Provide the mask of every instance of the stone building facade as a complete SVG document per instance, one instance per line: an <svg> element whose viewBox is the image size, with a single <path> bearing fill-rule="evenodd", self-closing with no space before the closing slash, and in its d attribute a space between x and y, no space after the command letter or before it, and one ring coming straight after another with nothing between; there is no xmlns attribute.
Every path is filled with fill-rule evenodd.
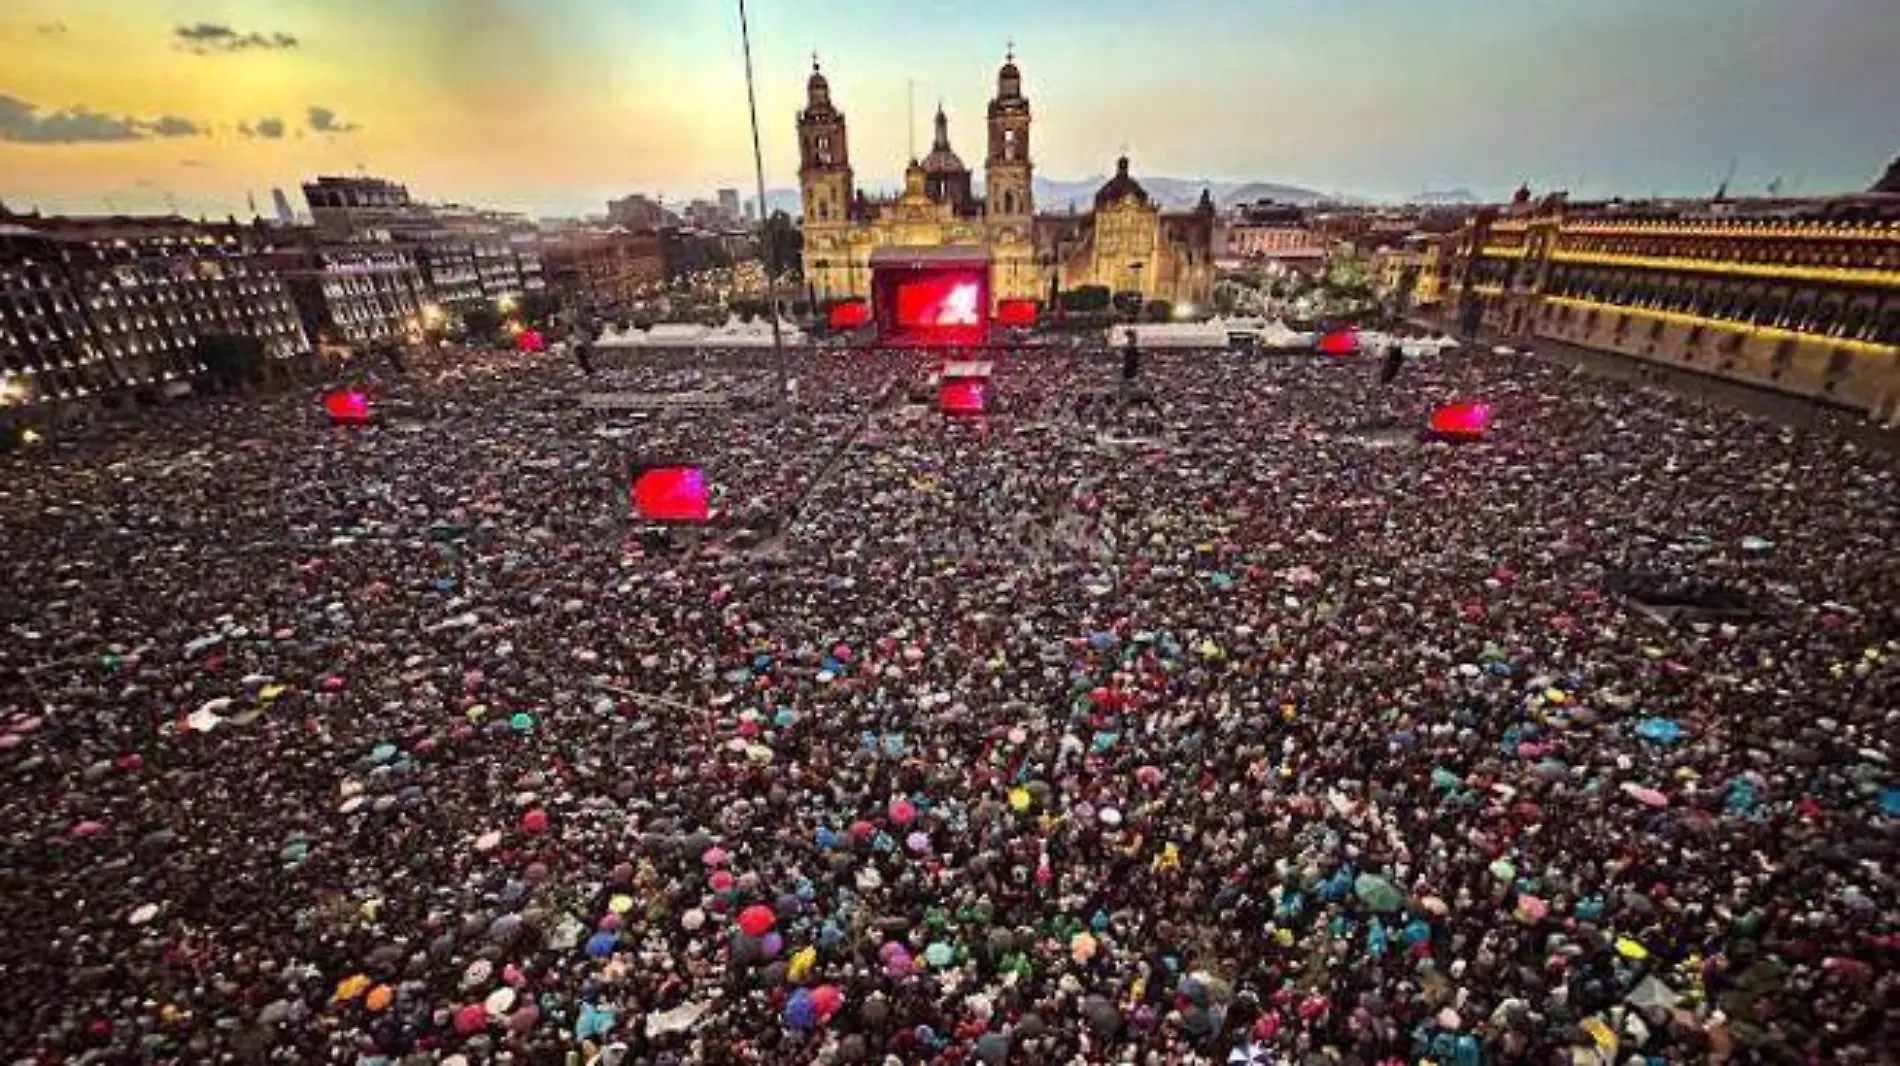
<svg viewBox="0 0 1900 1066"><path fill-rule="evenodd" d="M871 258L878 249L895 247L976 246L987 251L993 299L1047 299L1052 286L1068 289L1091 284L1177 302L1205 302L1212 292L1215 212L1208 196L1192 212L1165 213L1130 174L1127 158L1119 161L1116 175L1098 191L1090 214L1039 217L1035 212L1030 104L1012 55L998 73L996 92L988 107L988 136L982 189L951 146L947 118L939 108L931 153L907 167L903 192L891 199L871 200L855 185L845 115L833 102L827 77L815 67L807 85L807 104L798 116L804 273L818 300L870 297Z"/></svg>

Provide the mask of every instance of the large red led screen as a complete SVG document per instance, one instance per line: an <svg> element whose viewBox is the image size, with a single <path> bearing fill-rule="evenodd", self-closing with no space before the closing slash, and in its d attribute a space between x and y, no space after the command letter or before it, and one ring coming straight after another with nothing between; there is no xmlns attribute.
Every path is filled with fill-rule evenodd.
<svg viewBox="0 0 1900 1066"><path fill-rule="evenodd" d="M861 300L848 300L838 302L831 307L828 316L829 325L834 329L841 330L854 329L864 325L869 321L869 313L867 305Z"/></svg>
<svg viewBox="0 0 1900 1066"><path fill-rule="evenodd" d="M971 416L985 414L986 408L988 382L983 379L966 379L946 379L940 384L939 393L940 410L943 414L951 416Z"/></svg>
<svg viewBox="0 0 1900 1066"><path fill-rule="evenodd" d="M370 405L367 395L360 390L350 389L336 389L325 395L323 404L332 423L357 425L366 424L370 421Z"/></svg>
<svg viewBox="0 0 1900 1066"><path fill-rule="evenodd" d="M1471 402L1458 402L1439 407L1431 415L1429 425L1431 432L1440 437L1460 441L1476 441L1484 439L1487 434L1491 411L1489 404Z"/></svg>
<svg viewBox="0 0 1900 1066"><path fill-rule="evenodd" d="M706 485L701 468L682 466L657 466L635 470L630 494L632 509L636 517L644 521L679 523L703 523L709 520Z"/></svg>
<svg viewBox="0 0 1900 1066"><path fill-rule="evenodd" d="M1357 332L1350 328L1329 331L1320 337L1317 347L1320 353L1331 355L1349 355L1357 352L1359 346Z"/></svg>
<svg viewBox="0 0 1900 1066"><path fill-rule="evenodd" d="M1037 321L1039 305L1037 301L1025 299L1005 299L998 302L997 321L1005 326L1020 327L1033 326Z"/></svg>
<svg viewBox="0 0 1900 1066"><path fill-rule="evenodd" d="M880 342L923 347L977 345L987 341L989 321L989 286L986 266L934 266L877 268L875 282L876 303Z"/></svg>

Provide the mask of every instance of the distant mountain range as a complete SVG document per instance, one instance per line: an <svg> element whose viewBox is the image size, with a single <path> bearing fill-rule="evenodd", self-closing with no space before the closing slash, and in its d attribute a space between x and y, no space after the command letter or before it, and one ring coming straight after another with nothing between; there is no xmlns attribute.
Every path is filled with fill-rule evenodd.
<svg viewBox="0 0 1900 1066"><path fill-rule="evenodd" d="M1469 190L1464 188L1456 188L1451 190L1422 191L1411 198L1411 202L1418 204L1453 206L1467 206L1479 204L1481 200Z"/></svg>
<svg viewBox="0 0 1900 1066"><path fill-rule="evenodd" d="M1242 182L1136 175L1138 181L1150 196L1168 210L1188 210L1196 205L1204 188L1211 192L1217 207L1224 208L1265 200L1307 206L1321 202L1359 203L1357 198L1330 195L1304 187L1268 182ZM1108 180L1105 174L1076 180L1035 179L1034 190L1038 212L1065 213L1072 202L1078 212L1090 211L1096 191ZM783 188L767 190L768 209L796 215L801 208L799 190ZM1465 200L1441 199L1418 201L1436 203L1475 203L1463 189L1447 193L1426 195L1449 197L1464 196ZM896 187L865 186L870 195L891 195L897 191Z"/></svg>

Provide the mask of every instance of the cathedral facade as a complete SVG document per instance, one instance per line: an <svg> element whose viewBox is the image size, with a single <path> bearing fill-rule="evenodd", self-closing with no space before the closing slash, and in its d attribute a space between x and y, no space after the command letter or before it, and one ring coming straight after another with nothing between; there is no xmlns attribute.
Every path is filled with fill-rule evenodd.
<svg viewBox="0 0 1900 1066"><path fill-rule="evenodd" d="M992 299L1047 299L1051 289L1097 285L1181 304L1202 304L1212 292L1215 212L1207 195L1192 212L1165 213L1130 175L1126 158L1096 196L1091 213L1038 217L1035 212L1030 108L1013 55L999 70L996 93L988 108L988 135L982 189L975 189L971 172L951 147L947 117L939 107L931 153L906 168L903 193L874 201L856 186L849 151L846 118L833 102L828 81L815 64L807 86L807 106L798 116L804 274L819 301L870 297L872 255L881 248L977 247L988 255Z"/></svg>

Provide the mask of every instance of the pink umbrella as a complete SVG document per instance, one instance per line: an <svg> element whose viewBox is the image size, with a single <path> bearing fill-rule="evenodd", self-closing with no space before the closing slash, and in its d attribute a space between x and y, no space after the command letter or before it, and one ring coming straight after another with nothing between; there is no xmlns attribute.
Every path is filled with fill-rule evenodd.
<svg viewBox="0 0 1900 1066"><path fill-rule="evenodd" d="M1643 805L1655 808L1667 807L1668 800L1665 794L1655 789L1626 782L1621 785L1621 790Z"/></svg>
<svg viewBox="0 0 1900 1066"><path fill-rule="evenodd" d="M454 1017L454 1026L458 1033L469 1035L480 1031L487 1026L489 1018L485 1005L477 1003L460 1008Z"/></svg>
<svg viewBox="0 0 1900 1066"><path fill-rule="evenodd" d="M916 812L914 805L902 797L892 801L888 809L889 816L893 822L900 826L906 825L915 818Z"/></svg>
<svg viewBox="0 0 1900 1066"><path fill-rule="evenodd" d="M729 859L729 854L723 849L717 846L713 846L702 853L701 860L704 865L711 867L715 867L725 864Z"/></svg>
<svg viewBox="0 0 1900 1066"><path fill-rule="evenodd" d="M83 821L73 826L71 832L74 837L89 838L103 833L105 829L104 825L95 821Z"/></svg>
<svg viewBox="0 0 1900 1066"><path fill-rule="evenodd" d="M716 870L709 879L709 886L716 892L725 892L731 890L734 884L734 878L731 873L725 870Z"/></svg>

